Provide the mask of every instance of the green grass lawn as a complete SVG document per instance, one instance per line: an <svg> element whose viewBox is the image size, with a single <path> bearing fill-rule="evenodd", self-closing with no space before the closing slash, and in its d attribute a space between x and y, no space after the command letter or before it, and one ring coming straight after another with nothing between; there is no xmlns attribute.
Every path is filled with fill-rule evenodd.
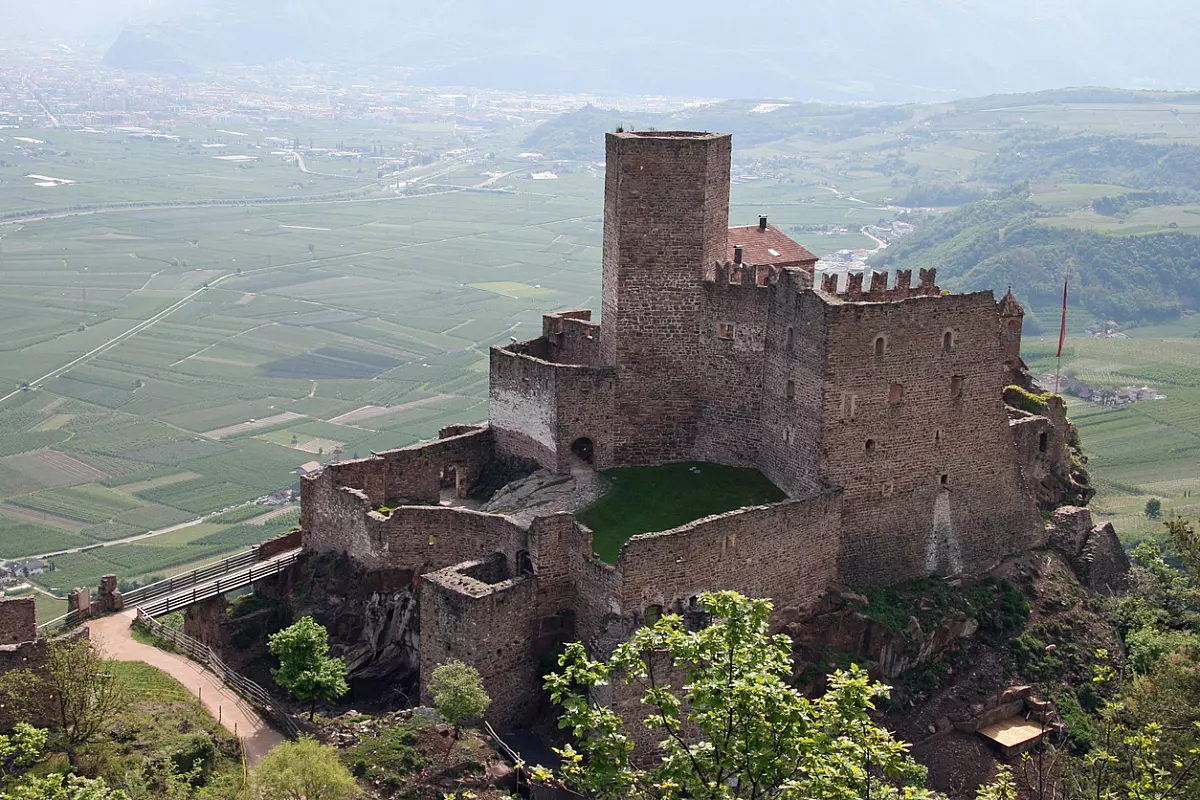
<svg viewBox="0 0 1200 800"><path fill-rule="evenodd" d="M643 533L668 530L698 519L743 507L782 501L786 495L757 470L731 467L703 462L684 462L661 466L618 468L604 471L602 475L611 487L604 496L578 513L577 518L594 531L593 550L605 561L615 563L622 546L630 537Z"/></svg>

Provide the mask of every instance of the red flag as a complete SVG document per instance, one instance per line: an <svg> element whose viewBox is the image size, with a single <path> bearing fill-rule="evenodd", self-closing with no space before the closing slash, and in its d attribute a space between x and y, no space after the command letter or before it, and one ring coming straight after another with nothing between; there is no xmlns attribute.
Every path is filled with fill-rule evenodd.
<svg viewBox="0 0 1200 800"><path fill-rule="evenodd" d="M1064 278L1063 304L1059 343L1056 357L1061 358L1062 351L1066 332L1067 300L1067 280Z"/></svg>

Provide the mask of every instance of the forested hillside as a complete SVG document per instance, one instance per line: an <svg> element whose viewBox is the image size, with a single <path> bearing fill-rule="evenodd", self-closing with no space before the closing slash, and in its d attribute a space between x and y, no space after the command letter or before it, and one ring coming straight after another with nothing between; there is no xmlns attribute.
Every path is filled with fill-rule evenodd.
<svg viewBox="0 0 1200 800"><path fill-rule="evenodd" d="M1020 295L1040 304L1053 303L1060 294L1064 276L1071 276L1074 297L1093 315L1124 322L1153 321L1173 317L1183 310L1200 308L1200 291L1194 277L1200 273L1200 236L1174 232L1135 236L1113 236L1092 231L1047 225L1038 220L1044 213L1029 197L1029 186L1023 183L930 219L913 235L890 247L874 259L877 264L890 267L937 267L942 285L955 289L993 289L1010 285Z"/></svg>

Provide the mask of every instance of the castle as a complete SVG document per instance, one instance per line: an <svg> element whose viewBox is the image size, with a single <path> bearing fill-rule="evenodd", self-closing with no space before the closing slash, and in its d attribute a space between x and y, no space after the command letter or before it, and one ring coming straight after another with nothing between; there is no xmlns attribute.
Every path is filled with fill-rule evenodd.
<svg viewBox="0 0 1200 800"><path fill-rule="evenodd" d="M544 315L542 337L491 348L489 424L446 428L437 441L334 464L302 480L302 545L315 557L347 558L375 589L412 588L411 618L387 623L407 628L424 679L436 664L455 658L477 666L494 701L488 717L499 724L518 724L536 712L545 661L562 642L579 639L601 656L663 610L694 613L701 592L726 588L773 599L777 613L805 609L832 583L887 584L934 574L975 574L1046 540L1037 505L1064 482L1068 427L1059 405L1047 416L1005 408L1005 385L1024 382L1020 350L1023 311L1011 293L997 303L991 292L951 294L939 290L933 270L890 275L851 276L847 286L813 278L816 257L767 222L729 229L731 137L726 133L612 132L607 137L601 319L581 310ZM533 462L553 472L701 460L758 469L788 496L783 502L737 510L628 540L612 565L592 553L591 533L569 513L546 514L529 520L438 504L443 484L451 480L459 497L509 464ZM634 702L616 689L612 703Z"/></svg>

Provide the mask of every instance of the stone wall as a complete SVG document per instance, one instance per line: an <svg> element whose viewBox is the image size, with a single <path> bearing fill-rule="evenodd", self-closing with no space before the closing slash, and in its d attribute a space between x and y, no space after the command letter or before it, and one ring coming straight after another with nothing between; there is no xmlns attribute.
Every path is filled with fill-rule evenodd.
<svg viewBox="0 0 1200 800"><path fill-rule="evenodd" d="M602 365L600 343L601 331L599 323L591 321L592 312L588 310L578 310L552 313L543 316L543 338L547 344L546 360L554 363L593 366Z"/></svg>
<svg viewBox="0 0 1200 800"><path fill-rule="evenodd" d="M777 608L810 605L830 583L837 581L836 566L841 537L840 519L842 500L840 491L830 491L819 495L735 511L699 520L669 531L635 536L623 547L616 566L621 578L620 604L625 611L642 611L652 605L668 611L687 607L703 591L734 590L749 596L772 598Z"/></svg>
<svg viewBox="0 0 1200 800"><path fill-rule="evenodd" d="M1023 490L1003 404L1003 351L996 329L996 305L990 291L964 295L919 297L884 303L845 303L829 298L822 454L827 480L844 488L842 527L846 533L839 569L843 581L879 584L897 582L937 573L981 572L996 564L1004 555L1038 545L1044 536L1033 500Z"/></svg>
<svg viewBox="0 0 1200 800"><path fill-rule="evenodd" d="M0 597L0 645L12 645L35 640L37 636L36 607L35 598L31 596L25 597Z"/></svg>
<svg viewBox="0 0 1200 800"><path fill-rule="evenodd" d="M423 703L432 704L433 699L428 690L428 680L436 666L452 660L460 660L478 669L492 701L485 717L501 727L530 722L540 706L542 661L540 657L554 651L552 646L542 655L535 651L545 616L556 626L561 617L545 614L538 602L536 582L529 575L501 579L494 566L482 561L472 561L423 576L421 591L421 640L420 655Z"/></svg>
<svg viewBox="0 0 1200 800"><path fill-rule="evenodd" d="M739 466L757 466L762 435L762 392L764 348L773 288L757 283L753 268L733 272L727 267L720 267L716 280L704 283L704 320L699 331L699 357L705 366L704 379L698 383L702 406L692 458ZM765 274L770 268L762 267Z"/></svg>
<svg viewBox="0 0 1200 800"><path fill-rule="evenodd" d="M505 348L492 347L490 371L490 424L494 432L497 452L503 456L531 459L549 469L562 473L568 472L572 462L572 444L582 437L591 440L594 463L601 467L613 464L613 410L614 374L612 368L552 363L516 349L543 352L548 346L543 338Z"/></svg>
<svg viewBox="0 0 1200 800"><path fill-rule="evenodd" d="M606 162L601 334L602 362L617 367L616 401L618 426L614 438L614 464L654 464L690 459L696 438L699 409L699 388L708 375L698 353L702 305L700 286L715 264L726 260L731 144L730 135L674 132L623 132L606 134Z"/></svg>
<svg viewBox="0 0 1200 800"><path fill-rule="evenodd" d="M20 644L0 644L0 676L15 670L29 670L37 674L43 671L48 659L48 647L44 640L24 641ZM39 701L36 697L31 705L28 721L38 727L56 727L56 720L51 710L54 707L48 694ZM8 731L19 720L13 717L8 703L0 701L0 731Z"/></svg>
<svg viewBox="0 0 1200 800"><path fill-rule="evenodd" d="M825 398L825 367L828 357L828 305L811 291L812 275L798 270L786 270L772 295L771 319L764 350L762 419L758 468L790 496L803 496L820 490L822 486L822 457L824 445L823 413Z"/></svg>

